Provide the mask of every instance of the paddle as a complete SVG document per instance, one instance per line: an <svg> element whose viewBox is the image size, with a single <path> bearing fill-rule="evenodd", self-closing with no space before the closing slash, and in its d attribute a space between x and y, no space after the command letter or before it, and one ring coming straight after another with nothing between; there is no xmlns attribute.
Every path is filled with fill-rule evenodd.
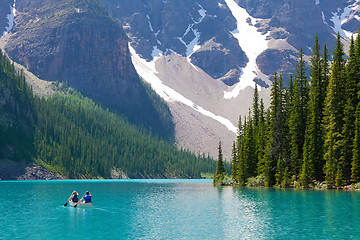
<svg viewBox="0 0 360 240"><path fill-rule="evenodd" d="M64 205L66 207L68 204L69 199L70 201L71 196L70 197Z"/></svg>
<svg viewBox="0 0 360 240"><path fill-rule="evenodd" d="M86 195L82 195L84 196L80 199L81 200L77 202L74 206L75 209L84 197Z"/></svg>

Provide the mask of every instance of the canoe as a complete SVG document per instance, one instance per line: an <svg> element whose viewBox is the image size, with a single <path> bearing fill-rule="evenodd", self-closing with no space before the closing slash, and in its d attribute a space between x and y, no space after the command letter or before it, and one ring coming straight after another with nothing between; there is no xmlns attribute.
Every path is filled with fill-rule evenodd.
<svg viewBox="0 0 360 240"><path fill-rule="evenodd" d="M84 208L89 208L93 207L93 203L92 202L88 203L80 202L82 203L80 203L69 201L69 205L74 207L77 203L77 207Z"/></svg>

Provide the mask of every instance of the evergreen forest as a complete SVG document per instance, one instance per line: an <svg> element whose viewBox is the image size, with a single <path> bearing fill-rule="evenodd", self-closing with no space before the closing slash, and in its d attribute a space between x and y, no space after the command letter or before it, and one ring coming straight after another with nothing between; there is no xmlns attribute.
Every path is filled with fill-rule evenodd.
<svg viewBox="0 0 360 240"><path fill-rule="evenodd" d="M172 142L154 135L147 129L140 129L129 123L126 119L103 108L70 88L64 88L54 95L45 99L33 94L31 87L27 84L23 73L16 71L14 66L1 50L0 53L0 159L7 159L22 162L35 162L40 165L67 178L111 178L114 171L126 174L129 178L201 178L201 174L214 172L216 168L216 162L208 156L202 155L196 155L186 150L179 150Z"/></svg>
<svg viewBox="0 0 360 240"><path fill-rule="evenodd" d="M231 184L245 186L266 186L316 188L340 188L360 182L360 85L360 37L351 40L348 56L345 55L344 47L338 34L335 48L332 53L331 61L325 44L322 50L316 37L312 51L312 55L308 65L301 49L295 75L289 75L288 86L284 88L284 80L282 75L274 74L269 108L265 110L263 100L259 98L257 86L254 91L253 104L247 116L239 120L237 138L233 145L232 153ZM223 184L225 180L223 176L221 164L218 163L218 169L214 176L214 184Z"/></svg>

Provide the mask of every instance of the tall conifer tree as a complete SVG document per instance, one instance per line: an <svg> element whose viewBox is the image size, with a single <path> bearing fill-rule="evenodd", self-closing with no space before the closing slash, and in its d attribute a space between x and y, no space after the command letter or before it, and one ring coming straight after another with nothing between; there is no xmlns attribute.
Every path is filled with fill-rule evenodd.
<svg viewBox="0 0 360 240"><path fill-rule="evenodd" d="M309 121L306 132L305 138L302 167L300 177L300 181L302 186L307 187L312 180L317 179L321 179L322 175L323 157L323 133L322 129L323 111L323 104L322 97L323 91L326 91L322 87L322 68L320 52L320 47L318 43L318 39L317 36L314 44L312 56L310 61L311 65L310 76L311 74L311 87L309 105Z"/></svg>
<svg viewBox="0 0 360 240"><path fill-rule="evenodd" d="M259 173L262 171L260 170L263 164L263 159L264 157L266 144L268 139L267 136L267 129L265 115L265 111L263 99L261 99L260 104L259 119L259 123L257 139L257 149L256 147L257 154L256 154L258 159L257 160L257 172Z"/></svg>
<svg viewBox="0 0 360 240"><path fill-rule="evenodd" d="M308 111L308 95L309 89L306 75L305 70L305 62L303 58L303 52L300 48L299 61L296 70L296 74L294 84L294 92L291 105L291 110L289 118L289 124L290 146L290 157L292 174L297 177L299 175L301 167L303 154L304 137L305 135Z"/></svg>
<svg viewBox="0 0 360 240"><path fill-rule="evenodd" d="M359 98L360 94L360 83L358 82L357 85L356 86L358 90L357 106L355 116L355 133L353 145L352 167L351 172L351 177L352 181L356 183L360 182L360 102ZM360 28L358 31L358 35L355 42L355 64L354 68L359 72L356 73L357 79L359 81L360 79L360 38L359 33L360 35Z"/></svg>
<svg viewBox="0 0 360 240"><path fill-rule="evenodd" d="M238 156L239 154L238 161L238 180L240 185L244 185L246 181L247 173L247 160L248 162L247 155L246 143L247 125L247 119L245 116L244 121L244 122L242 126L242 136L239 143Z"/></svg>
<svg viewBox="0 0 360 240"><path fill-rule="evenodd" d="M257 163L255 133L254 128L254 121L249 112L249 115L248 120L246 125L244 143L244 154L246 165L245 179L248 179L249 177L253 177L256 175L256 171Z"/></svg>
<svg viewBox="0 0 360 240"><path fill-rule="evenodd" d="M258 91L257 84L255 84L253 100L253 115L254 127L257 128L259 124L260 113L258 112L260 111L259 106L259 96Z"/></svg>
<svg viewBox="0 0 360 240"><path fill-rule="evenodd" d="M360 104L358 104L356 111L355 130L355 134L353 147L352 166L351 171L352 169L351 179L353 182L358 183L360 182Z"/></svg>
<svg viewBox="0 0 360 240"><path fill-rule="evenodd" d="M213 180L213 185L222 184L224 180L226 172L224 165L223 158L221 143L221 141L219 141L218 152L218 156L217 167Z"/></svg>
<svg viewBox="0 0 360 240"><path fill-rule="evenodd" d="M346 84L344 88L346 94L345 99L346 102L344 112L344 123L342 131L343 138L341 152L341 158L340 160L343 164L342 168L342 172L344 180L349 181L351 180L351 165L353 150L352 152L353 143L355 136L355 128L356 108L358 103L358 99L357 95L358 93L359 73L360 69L357 68L356 60L355 43L352 36L349 52L349 56L348 61L346 67Z"/></svg>
<svg viewBox="0 0 360 240"><path fill-rule="evenodd" d="M284 143L285 139L284 132L284 127L286 124L286 120L284 114L285 110L284 101L284 92L282 78L281 74L278 78L276 71L274 77L274 78L271 90L271 100L269 110L269 128L268 133L269 139L266 145L265 151L263 159L259 162L258 167L259 174L261 174L265 177L267 186L275 185L275 172L277 160L284 150Z"/></svg>
<svg viewBox="0 0 360 240"><path fill-rule="evenodd" d="M237 157L237 161L236 174L234 177L236 182L239 184L240 182L241 177L240 176L240 162L242 162L243 156L243 140L244 132L241 115L239 118L238 125L238 132L236 144Z"/></svg>
<svg viewBox="0 0 360 240"><path fill-rule="evenodd" d="M326 94L329 83L329 79L330 71L329 61L328 52L326 44L324 44L324 48L322 53L321 66L321 80L322 78L321 84L321 88L324 89L324 90L321 95L321 103L322 101L325 107Z"/></svg>
<svg viewBox="0 0 360 240"><path fill-rule="evenodd" d="M343 118L344 96L343 85L344 87L345 65L344 54L343 47L340 40L340 34L338 33L335 50L333 52L333 60L331 68L331 75L326 97L325 114L325 132L326 132L324 148L325 170L325 179L329 188L336 186L340 187L343 183L342 168L343 164L340 160L341 156L342 134Z"/></svg>
<svg viewBox="0 0 360 240"><path fill-rule="evenodd" d="M236 144L237 143L233 142L232 153L232 163L231 174L232 182L236 184L238 183L237 179L238 171L238 160L237 153Z"/></svg>

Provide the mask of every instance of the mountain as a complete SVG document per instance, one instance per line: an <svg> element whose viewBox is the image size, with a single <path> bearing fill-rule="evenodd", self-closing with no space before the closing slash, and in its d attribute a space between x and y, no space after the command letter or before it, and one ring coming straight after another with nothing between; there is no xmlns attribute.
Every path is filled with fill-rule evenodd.
<svg viewBox="0 0 360 240"><path fill-rule="evenodd" d="M285 82L294 71L298 58L300 47L309 56L316 36L319 36L320 45L327 44L329 50L334 46L336 32L340 32L344 43L348 42L350 35L356 31L359 25L359 5L357 1L337 0L308 0L300 1L278 0L222 0L218 1L194 0L165 1L159 0L146 1L141 0L101 0L113 17L119 20L129 38L133 62L138 73L167 101L176 123L176 138L179 144L216 155L218 141L222 139L225 152L231 152L231 142L234 138L239 115L246 115L251 107L253 88L256 82L261 87L260 96L268 103L272 75L276 72L284 74Z"/></svg>
<svg viewBox="0 0 360 240"><path fill-rule="evenodd" d="M159 105L149 100L149 92L137 78L138 73L168 105L174 122L175 140L179 147L187 148L216 156L218 143L222 139L224 152L229 152L237 131L238 115L246 115L251 107L254 84L259 84L260 95L268 107L269 89L274 71L284 74L285 83L294 70L301 47L308 56L317 34L321 46L325 44L332 49L337 31L341 34L343 43L347 44L350 36L359 27L359 3L355 0L305 0L301 1L285 0L221 0L217 1L199 0L101 0L103 8L98 1L16 0L15 25L3 39L7 39L5 47L11 58L23 64L36 75L48 80L64 81L95 101L118 111L138 123L157 129L172 129L166 107L159 111L155 106ZM10 1L6 8L9 15L13 2ZM1 15L4 20L8 15Z"/></svg>
<svg viewBox="0 0 360 240"><path fill-rule="evenodd" d="M132 64L127 45L127 37L118 23L112 19L104 8L96 1L62 1L58 0L36 1L17 0L16 5L16 14L15 25L5 46L5 50L13 60L22 64L39 78L51 81L65 82L70 86L78 90L101 105L125 116L138 125L151 129L158 134L169 139L173 139L173 126L170 113L165 104L161 104L159 99L154 98L149 92L138 76Z"/></svg>

